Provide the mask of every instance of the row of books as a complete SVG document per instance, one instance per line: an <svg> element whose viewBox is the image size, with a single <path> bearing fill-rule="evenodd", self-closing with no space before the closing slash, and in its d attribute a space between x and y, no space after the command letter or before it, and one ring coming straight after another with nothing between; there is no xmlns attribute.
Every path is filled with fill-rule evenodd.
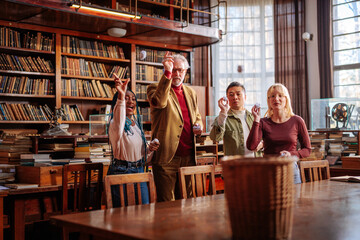
<svg viewBox="0 0 360 240"><path fill-rule="evenodd" d="M62 36L62 51L63 53L67 53L87 55L102 57L114 58L121 59L125 59L125 56L122 47L115 45L108 45L103 43L103 42L83 40L76 37L70 36Z"/></svg>
<svg viewBox="0 0 360 240"><path fill-rule="evenodd" d="M54 154L44 153L39 153L37 154L30 153L26 154L21 154L20 157L20 165L29 166L44 166L59 165L70 164L81 163L85 163L85 159L65 158L55 159L51 156ZM70 150L73 151L73 150L74 149Z"/></svg>
<svg viewBox="0 0 360 240"><path fill-rule="evenodd" d="M151 49L145 48L138 46L136 48L136 60L142 61L151 62L161 63L165 55L166 51ZM171 52L171 54L175 54L175 52Z"/></svg>
<svg viewBox="0 0 360 240"><path fill-rule="evenodd" d="M163 74L163 68L161 67L162 68L146 65L136 65L136 79L142 81L159 81L161 78Z"/></svg>
<svg viewBox="0 0 360 240"><path fill-rule="evenodd" d="M76 104L74 105L63 104L62 107L63 110L65 114L66 115L62 117L62 120L69 121L84 121L84 118L81 112Z"/></svg>
<svg viewBox="0 0 360 240"><path fill-rule="evenodd" d="M98 80L91 80L91 81L76 79L62 79L62 96L66 96L87 97L112 98L113 98L114 94L115 94L116 90L115 88L111 88L110 85L106 84L107 83L102 83Z"/></svg>
<svg viewBox="0 0 360 240"><path fill-rule="evenodd" d="M49 79L30 79L29 77L25 76L1 76L0 74L0 93L24 94L39 95L53 95L54 93L54 82Z"/></svg>
<svg viewBox="0 0 360 240"><path fill-rule="evenodd" d="M152 62L157 63L161 63L167 51L162 50L151 49L138 46L136 48L136 60L141 61ZM183 52L179 53L184 56L187 60L189 58L188 53ZM171 55L173 55L177 54L176 52L172 51L168 51Z"/></svg>
<svg viewBox="0 0 360 240"><path fill-rule="evenodd" d="M116 74L120 79L129 78L129 68L128 66L124 67L118 66L114 66L111 71L110 71L108 75L110 78L114 77L114 74Z"/></svg>
<svg viewBox="0 0 360 240"><path fill-rule="evenodd" d="M23 71L32 72L53 73L54 69L52 64L50 60L45 60L45 59L38 56L39 57L31 57L33 56L24 57L8 54L4 53L0 54L0 70L8 70Z"/></svg>
<svg viewBox="0 0 360 240"><path fill-rule="evenodd" d="M96 77L100 77L107 78L112 77L113 73L117 74L120 78L124 78L128 69L127 67L113 66L107 66L103 63L94 62L85 60L86 59L71 58L64 56L62 58L62 74L71 75L85 76ZM111 68L108 72L109 67Z"/></svg>
<svg viewBox="0 0 360 240"><path fill-rule="evenodd" d="M140 113L142 117L142 121L145 122L150 122L151 120L150 108L140 108Z"/></svg>
<svg viewBox="0 0 360 240"><path fill-rule="evenodd" d="M52 115L52 111L51 110L46 104L42 106L42 105L37 106L29 104L23 104L17 103L10 104L12 103L0 103L0 120L14 120L35 121L50 121Z"/></svg>
<svg viewBox="0 0 360 240"><path fill-rule="evenodd" d="M311 144L313 151L317 151L323 153L323 155L340 156L344 154L357 154L358 146L357 136L352 136L347 133L339 132L334 132L332 133L310 133Z"/></svg>
<svg viewBox="0 0 360 240"><path fill-rule="evenodd" d="M21 32L14 29L5 27L0 27L0 46L12 47L21 48L25 48L39 50L49 51L53 51L54 47L54 42L52 34L45 35L40 32L33 33L27 32Z"/></svg>
<svg viewBox="0 0 360 240"><path fill-rule="evenodd" d="M142 100L146 100L147 98L147 85L140 84L136 84L136 87L135 94L137 98L138 99Z"/></svg>

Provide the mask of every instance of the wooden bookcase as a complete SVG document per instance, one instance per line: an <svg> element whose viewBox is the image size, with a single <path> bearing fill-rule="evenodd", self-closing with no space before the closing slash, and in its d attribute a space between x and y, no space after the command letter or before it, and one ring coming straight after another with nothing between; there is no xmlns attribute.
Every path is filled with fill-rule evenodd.
<svg viewBox="0 0 360 240"><path fill-rule="evenodd" d="M154 70L158 75L162 73L161 54L168 50L172 52L181 53L186 56L191 64L192 47L156 43L122 38L116 38L105 35L100 35L60 29L4 21L0 21L1 28L15 30L25 35L44 36L51 38L52 45L50 50L31 49L15 46L0 46L0 54L39 58L50 62L53 67L50 72L20 71L16 69L7 69L2 58L0 62L0 78L9 77L46 79L53 85L52 90L47 95L41 94L20 94L16 92L6 93L0 93L1 104L18 104L40 106L47 105L53 111L66 105L74 108L74 118L65 118L60 121L70 125L69 131L75 134L89 132L89 114L99 114L104 105L111 104L112 97L113 79L109 74L115 66L126 70L122 77L131 79L129 86L135 92L140 93L139 85L143 95L139 98L139 107L145 116L144 128L147 132L151 130L149 105L146 94L146 86L154 82ZM49 118L44 119L22 120L16 117L12 120L0 119L0 128L38 128L40 133L49 128ZM118 48L111 53L118 52L118 56L103 55L103 51L86 51L86 47L95 50L105 47L103 46ZM146 50L149 55L159 53L158 59L152 61L139 59L140 48ZM89 93L94 85L109 86L103 94L97 95L94 89L93 95L85 94L85 88ZM142 67L146 70L145 77L139 78L138 70ZM93 74L88 75L85 66L89 67ZM189 72L187 82L191 81Z"/></svg>
<svg viewBox="0 0 360 240"><path fill-rule="evenodd" d="M55 62L54 39L54 33L34 31L30 29L8 28L1 26L0 57L0 113L1 125L13 126L17 128L19 123L30 128L41 128L41 125L48 124L50 119L50 114L46 111L55 107Z"/></svg>

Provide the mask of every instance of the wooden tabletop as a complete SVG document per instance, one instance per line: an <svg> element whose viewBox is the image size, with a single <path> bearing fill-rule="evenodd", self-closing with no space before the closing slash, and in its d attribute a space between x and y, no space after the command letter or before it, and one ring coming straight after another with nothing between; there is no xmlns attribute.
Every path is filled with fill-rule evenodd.
<svg viewBox="0 0 360 240"><path fill-rule="evenodd" d="M109 239L119 239L120 237L132 239L217 239L231 239L231 231L228 218L227 207L224 195L219 195L145 205L94 211L53 217L52 219L56 224L78 231ZM359 239L360 233L360 183L347 183L324 180L318 182L299 184L295 186L296 194L292 239Z"/></svg>

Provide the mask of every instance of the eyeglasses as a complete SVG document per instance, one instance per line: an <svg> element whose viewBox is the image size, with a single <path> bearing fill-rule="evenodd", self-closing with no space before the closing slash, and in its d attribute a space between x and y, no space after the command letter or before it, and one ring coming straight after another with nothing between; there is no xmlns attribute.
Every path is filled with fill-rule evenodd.
<svg viewBox="0 0 360 240"><path fill-rule="evenodd" d="M185 69L177 68L179 69L174 69L173 68L172 73L181 72L179 73L183 73L187 70Z"/></svg>

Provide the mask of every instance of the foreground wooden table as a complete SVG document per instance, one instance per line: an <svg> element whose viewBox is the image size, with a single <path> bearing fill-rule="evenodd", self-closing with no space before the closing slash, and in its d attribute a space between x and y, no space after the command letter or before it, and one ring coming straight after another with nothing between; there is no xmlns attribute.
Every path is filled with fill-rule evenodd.
<svg viewBox="0 0 360 240"><path fill-rule="evenodd" d="M10 216L10 224L12 239L17 240L24 240L25 238L26 212L29 207L27 202L32 202L36 201L43 202L43 198L48 198L56 196L60 200L62 186L55 185L53 186L39 187L35 188L23 189L13 189L9 190L6 199L9 204L6 206ZM37 212L37 216L38 215L34 221L48 220L49 216L44 212Z"/></svg>
<svg viewBox="0 0 360 240"><path fill-rule="evenodd" d="M219 239L231 239L231 231L228 218L227 207L224 195L220 195L146 205L95 211L52 217L54 223L71 231L81 232L84 237L91 235L101 239ZM360 233L360 183L346 183L325 180L317 182L295 185L296 193L292 239L359 239Z"/></svg>

